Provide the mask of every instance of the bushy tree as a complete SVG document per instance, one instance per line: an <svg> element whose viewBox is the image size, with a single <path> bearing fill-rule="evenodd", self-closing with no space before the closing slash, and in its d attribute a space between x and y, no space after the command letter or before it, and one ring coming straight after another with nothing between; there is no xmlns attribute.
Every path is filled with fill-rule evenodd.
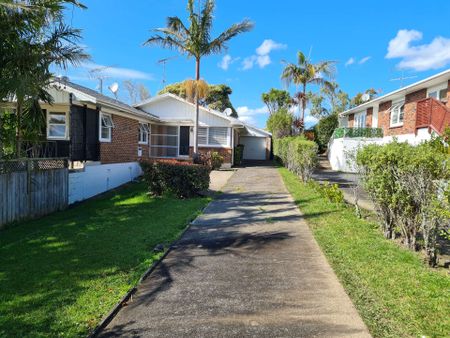
<svg viewBox="0 0 450 338"><path fill-rule="evenodd" d="M338 127L338 114L332 114L321 118L314 128L316 142L318 143L320 152L322 152L327 148L329 140L333 134L334 130Z"/></svg>
<svg viewBox="0 0 450 338"><path fill-rule="evenodd" d="M292 103L292 100L288 91L272 88L269 92L263 93L261 97L263 102L265 103L268 109L270 115L282 109L289 109Z"/></svg>
<svg viewBox="0 0 450 338"><path fill-rule="evenodd" d="M280 109L269 116L269 117L266 123L267 128L272 134L274 138L280 138L288 136L292 134L292 127L294 118L292 113L285 109Z"/></svg>

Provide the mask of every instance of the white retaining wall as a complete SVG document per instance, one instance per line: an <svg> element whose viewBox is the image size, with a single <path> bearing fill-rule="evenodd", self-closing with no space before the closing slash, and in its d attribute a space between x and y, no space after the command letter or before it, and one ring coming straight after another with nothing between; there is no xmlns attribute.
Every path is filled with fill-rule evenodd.
<svg viewBox="0 0 450 338"><path fill-rule="evenodd" d="M142 170L137 162L126 163L95 165L86 165L83 171L69 173L69 204L84 200L112 189L131 181L142 174Z"/></svg>
<svg viewBox="0 0 450 338"><path fill-rule="evenodd" d="M393 141L394 137L388 136L389 137L377 138L344 138L332 139L329 144L328 151L328 158L332 169L337 171L350 172L356 172L356 167L354 161L357 150L369 144L385 144ZM431 135L428 131L428 128L418 129L417 134L409 134L399 135L395 137L400 142L407 142L414 145L417 145L422 142L431 139Z"/></svg>

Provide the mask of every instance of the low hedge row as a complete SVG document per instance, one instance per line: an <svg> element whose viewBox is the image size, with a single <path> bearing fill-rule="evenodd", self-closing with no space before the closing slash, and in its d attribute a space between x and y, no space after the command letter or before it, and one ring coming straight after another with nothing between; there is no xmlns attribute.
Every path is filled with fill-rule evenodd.
<svg viewBox="0 0 450 338"><path fill-rule="evenodd" d="M441 231L448 231L450 218L450 158L444 142L440 138L417 146L395 141L386 145L368 145L357 152L357 162L361 171L363 184L377 207L385 237L391 239L400 238L406 247L412 250L424 250L427 255L429 264L435 266L437 258L437 239Z"/></svg>
<svg viewBox="0 0 450 338"><path fill-rule="evenodd" d="M173 160L159 160L150 162L141 162L141 166L144 173L144 178L149 188L150 193L156 196L160 196L167 193L172 194L179 198L187 198L195 196L200 192L208 189L210 181L210 170L208 166L194 164L187 162L181 162Z"/></svg>
<svg viewBox="0 0 450 338"><path fill-rule="evenodd" d="M291 171L298 175L303 181L308 181L311 177L312 173L318 162L317 152L318 154L318 146L315 142L308 140L301 136L297 136L293 137L285 137L274 140L274 154L277 160Z"/></svg>

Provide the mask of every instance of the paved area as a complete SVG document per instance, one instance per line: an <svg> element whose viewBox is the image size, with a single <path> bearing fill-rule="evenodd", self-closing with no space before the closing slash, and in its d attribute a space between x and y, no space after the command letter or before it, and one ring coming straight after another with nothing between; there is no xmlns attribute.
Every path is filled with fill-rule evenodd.
<svg viewBox="0 0 450 338"><path fill-rule="evenodd" d="M213 191L214 192L218 192L222 190L222 189L226 184L232 175L235 173L236 169L226 169L222 170L213 170L210 175L210 183L209 190Z"/></svg>
<svg viewBox="0 0 450 338"><path fill-rule="evenodd" d="M100 336L105 337L370 337L365 326L315 241L302 216L284 186L277 169L268 165L241 168L231 177L220 196L208 206L203 215L198 218L156 270L140 286L132 301L122 309Z"/></svg>
<svg viewBox="0 0 450 338"><path fill-rule="evenodd" d="M375 207L370 199L368 195L358 184L359 179L358 174L341 172L332 170L328 162L325 157L321 156L320 159L320 164L313 174L313 178L317 181L322 182L327 181L331 183L336 183L342 191L344 195L344 198L348 203L355 204L355 186L358 198L358 205L362 208L367 210L374 211Z"/></svg>

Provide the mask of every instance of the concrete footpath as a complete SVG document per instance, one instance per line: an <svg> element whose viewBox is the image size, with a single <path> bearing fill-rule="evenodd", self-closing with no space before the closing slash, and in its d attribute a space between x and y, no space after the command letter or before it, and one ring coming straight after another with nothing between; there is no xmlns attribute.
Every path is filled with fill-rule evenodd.
<svg viewBox="0 0 450 338"><path fill-rule="evenodd" d="M211 203L157 268L139 287L131 302L123 308L99 336L106 337L370 337L368 331L318 246L302 216L285 188L277 169L269 164L241 168L229 180L223 189L224 193Z"/></svg>

